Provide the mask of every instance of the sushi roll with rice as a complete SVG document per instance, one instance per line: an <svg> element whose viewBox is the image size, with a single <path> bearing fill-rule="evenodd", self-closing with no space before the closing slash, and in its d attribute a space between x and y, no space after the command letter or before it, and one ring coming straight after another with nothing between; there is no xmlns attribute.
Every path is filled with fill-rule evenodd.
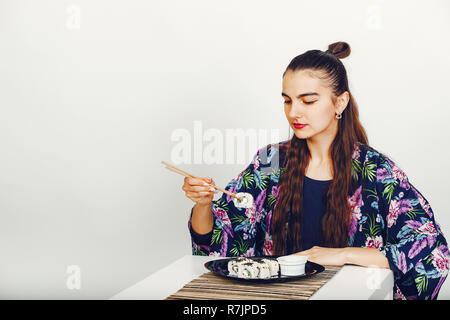
<svg viewBox="0 0 450 320"><path fill-rule="evenodd" d="M254 202L254 200L252 194L243 192L240 192L236 194L237 197L241 199L241 201L235 198L233 198L233 202L236 208L250 208L253 206Z"/></svg>
<svg viewBox="0 0 450 320"><path fill-rule="evenodd" d="M258 267L256 266L254 262L245 262L241 264L240 263L238 273L238 277L243 278L249 279L253 279L257 278L259 271Z"/></svg>
<svg viewBox="0 0 450 320"><path fill-rule="evenodd" d="M271 259L263 258L262 261L266 263L268 265L270 272L270 276L277 276L279 272L279 265L278 261Z"/></svg>
<svg viewBox="0 0 450 320"><path fill-rule="evenodd" d="M254 264L258 271L257 278L265 279L266 278L270 278L271 274L270 273L269 265L264 262L255 262Z"/></svg>
<svg viewBox="0 0 450 320"><path fill-rule="evenodd" d="M227 275L232 276L238 276L239 262L238 262L235 260L230 260L228 263L228 268L229 274Z"/></svg>
<svg viewBox="0 0 450 320"><path fill-rule="evenodd" d="M257 261L247 258L239 257L239 258L228 261L228 266L229 276L238 277L248 279L266 279L278 275L279 265L277 261L270 259L262 259Z"/></svg>
<svg viewBox="0 0 450 320"><path fill-rule="evenodd" d="M239 273L239 268L242 263L248 262L252 262L252 260L247 258L242 257L238 257L240 258L233 259L228 262L228 267L229 275L231 276L235 276L237 277Z"/></svg>

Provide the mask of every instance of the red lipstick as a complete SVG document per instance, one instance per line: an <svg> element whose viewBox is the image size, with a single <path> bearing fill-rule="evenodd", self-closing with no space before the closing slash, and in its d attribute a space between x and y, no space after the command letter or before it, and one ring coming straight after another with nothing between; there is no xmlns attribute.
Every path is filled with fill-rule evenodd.
<svg viewBox="0 0 450 320"><path fill-rule="evenodd" d="M294 127L298 129L301 129L307 126L307 124L293 123Z"/></svg>

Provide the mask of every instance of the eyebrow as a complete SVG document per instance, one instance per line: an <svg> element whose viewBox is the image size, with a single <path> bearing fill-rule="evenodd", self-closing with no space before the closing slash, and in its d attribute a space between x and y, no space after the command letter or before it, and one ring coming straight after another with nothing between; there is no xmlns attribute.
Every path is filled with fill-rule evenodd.
<svg viewBox="0 0 450 320"><path fill-rule="evenodd" d="M297 98L302 98L300 97L308 96L312 95L319 96L319 94L315 92L306 92L308 93L304 93L297 96ZM291 98L288 95L283 92L282 91L281 95L286 97Z"/></svg>

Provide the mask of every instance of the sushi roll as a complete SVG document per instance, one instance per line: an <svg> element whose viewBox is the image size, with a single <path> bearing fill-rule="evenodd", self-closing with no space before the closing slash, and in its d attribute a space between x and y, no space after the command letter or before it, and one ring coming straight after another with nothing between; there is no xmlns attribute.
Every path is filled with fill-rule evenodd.
<svg viewBox="0 0 450 320"><path fill-rule="evenodd" d="M228 262L228 266L229 276L231 276L248 279L265 279L270 278L278 275L279 265L277 261L272 259L268 259L264 258L260 260L259 259L255 260L242 257L238 257L240 258L233 259Z"/></svg>
<svg viewBox="0 0 450 320"><path fill-rule="evenodd" d="M233 259L228 262L228 266L229 275L232 276L236 276L236 278L239 274L239 266L243 263L247 262L251 262L253 261L244 257L238 257L240 258Z"/></svg>
<svg viewBox="0 0 450 320"><path fill-rule="evenodd" d="M277 276L279 271L279 265L278 261L271 259L263 258L262 261L268 265L270 272L270 276Z"/></svg>
<svg viewBox="0 0 450 320"><path fill-rule="evenodd" d="M271 275L270 271L269 266L267 263L263 262L255 262L255 265L258 270L257 278L265 279L266 278L270 278Z"/></svg>
<svg viewBox="0 0 450 320"><path fill-rule="evenodd" d="M235 260L230 260L228 263L228 275L231 276L237 276L238 274L238 262Z"/></svg>
<svg viewBox="0 0 450 320"><path fill-rule="evenodd" d="M233 201L236 208L251 208L253 205L253 196L249 193L240 192L236 194L237 197L241 199L241 201L235 198L233 198Z"/></svg>
<svg viewBox="0 0 450 320"><path fill-rule="evenodd" d="M257 278L259 270L255 264L254 262L245 262L239 265L238 277L243 278L249 279L253 279Z"/></svg>
<svg viewBox="0 0 450 320"><path fill-rule="evenodd" d="M238 276L239 266L242 262L243 261L234 260L230 260L228 263L228 267L229 275L232 276Z"/></svg>

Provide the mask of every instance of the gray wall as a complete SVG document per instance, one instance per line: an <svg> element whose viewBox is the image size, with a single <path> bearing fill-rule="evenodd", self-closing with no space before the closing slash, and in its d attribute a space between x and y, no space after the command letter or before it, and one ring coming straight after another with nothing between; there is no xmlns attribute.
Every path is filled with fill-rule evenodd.
<svg viewBox="0 0 450 320"><path fill-rule="evenodd" d="M268 141L275 142L287 138L289 133L281 98L281 75L292 58L309 49L326 49L329 43L342 40L351 44L352 53L344 62L348 72L351 90L359 105L362 122L368 132L371 145L394 159L431 204L446 236L450 239L450 220L448 210L448 152L450 108L448 55L450 51L450 3L446 1L347 1L345 6L337 1L248 1L172 0L168 1L54 0L0 0L0 298L108 298L182 256L191 253L187 221L192 204L181 189L183 178L163 168L159 161L171 161L175 143L171 138L176 130L185 129L194 136L194 121L199 120L204 130L216 129L225 134L225 129L264 130L280 135ZM213 177L217 184L223 186L246 166L246 161L218 164L181 162L180 167L197 175ZM77 265L81 273L81 287L69 289L67 267ZM450 284L447 280L439 297L450 299ZM248 146L246 153L251 154L266 142L258 139L257 146Z"/></svg>

